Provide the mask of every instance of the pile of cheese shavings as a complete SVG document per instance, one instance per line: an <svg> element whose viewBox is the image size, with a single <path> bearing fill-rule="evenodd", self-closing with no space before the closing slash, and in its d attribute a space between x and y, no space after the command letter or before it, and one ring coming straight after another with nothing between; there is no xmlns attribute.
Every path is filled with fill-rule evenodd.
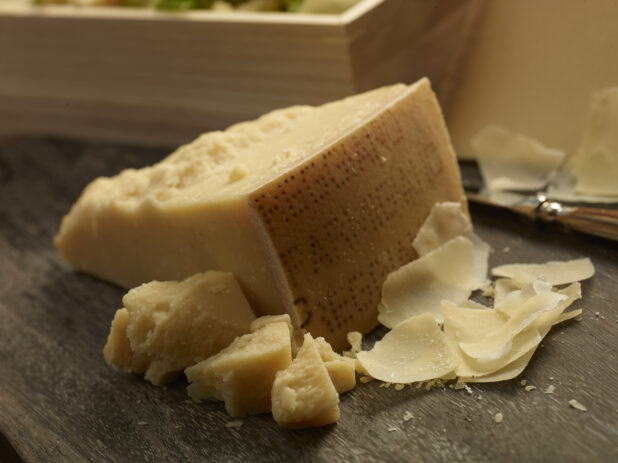
<svg viewBox="0 0 618 463"><path fill-rule="evenodd" d="M472 291L488 287L486 277L489 246L472 233L471 224L458 203L442 203L435 206L414 243L420 258L390 274L384 284L378 319L386 326L392 328L371 350L358 352L357 359L367 375L385 382L404 383L458 378L459 382L490 382L507 380L516 377L524 370L538 346L554 324L570 319L580 314L581 310L564 312L574 301L581 298L580 281L591 277L595 270L588 258L562 262L504 265L492 268L492 275L500 278L493 283L494 307L487 307L468 299Z"/></svg>

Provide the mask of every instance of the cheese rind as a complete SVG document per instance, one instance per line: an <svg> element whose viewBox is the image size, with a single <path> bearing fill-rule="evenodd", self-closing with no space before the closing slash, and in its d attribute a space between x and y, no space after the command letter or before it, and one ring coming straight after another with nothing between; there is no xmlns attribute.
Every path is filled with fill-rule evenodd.
<svg viewBox="0 0 618 463"><path fill-rule="evenodd" d="M125 171L111 179L98 179L88 186L69 214L64 218L56 242L68 262L78 268L129 288L145 281L180 279L210 269L234 272L257 315L289 313L293 323L327 339L338 350L345 347L345 334L352 330L366 332L375 326L381 281L391 271L416 257L411 241L434 203L442 201L464 201L459 172L439 106L426 78L409 87L397 84L315 108L299 107L276 111L254 121L233 126L225 131L206 134L153 167ZM246 176L237 175L241 163Z"/></svg>

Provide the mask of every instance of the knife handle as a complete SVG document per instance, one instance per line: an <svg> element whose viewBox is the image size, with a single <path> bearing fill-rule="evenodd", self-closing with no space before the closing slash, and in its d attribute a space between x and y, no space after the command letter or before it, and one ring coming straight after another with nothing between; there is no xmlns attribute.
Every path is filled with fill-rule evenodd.
<svg viewBox="0 0 618 463"><path fill-rule="evenodd" d="M566 207L562 206L560 211L552 218L566 227L585 233L613 240L618 242L618 211L605 209L582 207Z"/></svg>

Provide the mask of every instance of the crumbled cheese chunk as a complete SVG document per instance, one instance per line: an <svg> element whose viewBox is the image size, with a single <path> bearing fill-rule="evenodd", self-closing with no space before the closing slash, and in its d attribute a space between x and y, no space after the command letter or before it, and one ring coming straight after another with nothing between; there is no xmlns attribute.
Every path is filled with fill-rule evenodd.
<svg viewBox="0 0 618 463"><path fill-rule="evenodd" d="M586 412L587 410L587 408L575 399L572 399L568 402L571 407L581 411Z"/></svg>

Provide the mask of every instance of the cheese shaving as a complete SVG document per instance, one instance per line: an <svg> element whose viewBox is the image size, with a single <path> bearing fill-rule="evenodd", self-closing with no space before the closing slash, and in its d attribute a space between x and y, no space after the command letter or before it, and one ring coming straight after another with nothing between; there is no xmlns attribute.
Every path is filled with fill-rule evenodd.
<svg viewBox="0 0 618 463"><path fill-rule="evenodd" d="M412 244L418 255L423 256L433 251L457 236L464 236L471 237L473 234L472 225L469 218L462 210L461 203L457 202L442 202L435 205L418 232Z"/></svg>
<svg viewBox="0 0 618 463"><path fill-rule="evenodd" d="M382 289L382 299L378 308L378 320L384 325L391 328L413 316L428 312L441 321L442 317L440 301L444 299L458 303L466 300L473 290L481 287L485 282L489 252L489 246L482 242L475 244L468 238L460 236L451 240L439 248L402 267L388 275Z"/></svg>
<svg viewBox="0 0 618 463"><path fill-rule="evenodd" d="M362 351L358 353L358 359L371 376L382 381L397 383L409 383L451 376L456 367L443 333L435 319L430 313L426 313L411 318L399 324L379 341L374 346L370 351Z"/></svg>
<svg viewBox="0 0 618 463"><path fill-rule="evenodd" d="M542 264L514 264L498 266L492 269L492 275L502 277L510 278L522 286L531 282L539 278L544 278L550 285L555 286L584 280L590 278L594 275L595 270L593 265L589 258L583 258L567 261L552 261Z"/></svg>
<svg viewBox="0 0 618 463"><path fill-rule="evenodd" d="M595 93L591 98L587 124L581 145L569 165L571 172L576 179L575 191L579 194L592 195L618 196L618 135L618 85Z"/></svg>
<svg viewBox="0 0 618 463"><path fill-rule="evenodd" d="M560 301L565 300L567 297L557 293L549 292L544 292L534 296L521 306L517 312L512 315L510 319L499 328L477 342L460 342L459 346L465 354L479 362L493 362L501 360L509 351L513 344L514 337L526 328L544 312L554 309ZM538 337L538 332L535 337Z"/></svg>
<svg viewBox="0 0 618 463"><path fill-rule="evenodd" d="M491 125L483 128L473 139L471 143L476 155L485 186L490 189L513 190L542 190L565 159L565 152L560 150L547 147L530 137L516 133L497 125Z"/></svg>

